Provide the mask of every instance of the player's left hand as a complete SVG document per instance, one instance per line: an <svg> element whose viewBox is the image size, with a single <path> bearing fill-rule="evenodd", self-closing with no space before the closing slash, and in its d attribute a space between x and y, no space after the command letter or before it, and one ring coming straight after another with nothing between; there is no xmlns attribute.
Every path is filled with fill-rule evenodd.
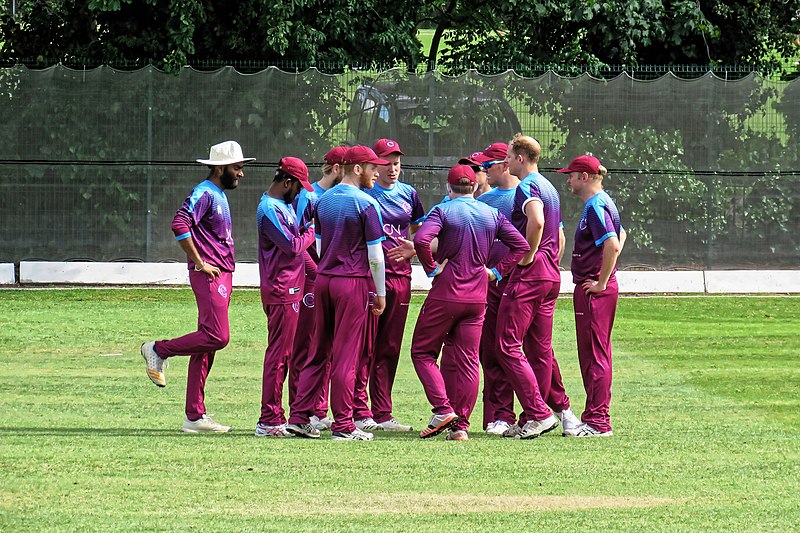
<svg viewBox="0 0 800 533"><path fill-rule="evenodd" d="M484 267L488 277L489 282L490 281L496 281L497 277L493 271L487 267Z"/></svg>
<svg viewBox="0 0 800 533"><path fill-rule="evenodd" d="M585 280L582 284L583 289L587 294L592 293L600 293L606 290L606 284L600 284L600 282L595 280Z"/></svg>
<svg viewBox="0 0 800 533"><path fill-rule="evenodd" d="M442 262L438 263L436 272L433 277L440 276L443 271L449 260L449 259L445 258Z"/></svg>
<svg viewBox="0 0 800 533"><path fill-rule="evenodd" d="M386 252L387 259L397 262L409 260L416 255L415 249L412 241L401 238L398 239L402 244Z"/></svg>
<svg viewBox="0 0 800 533"><path fill-rule="evenodd" d="M373 313L377 316L381 315L384 311L386 306L386 296L375 296L373 303L372 309Z"/></svg>

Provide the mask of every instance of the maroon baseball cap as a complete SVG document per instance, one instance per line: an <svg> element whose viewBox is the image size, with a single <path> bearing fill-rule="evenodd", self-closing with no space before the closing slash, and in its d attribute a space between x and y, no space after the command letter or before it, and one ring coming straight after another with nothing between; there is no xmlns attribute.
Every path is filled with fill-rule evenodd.
<svg viewBox="0 0 800 533"><path fill-rule="evenodd" d="M380 139L374 143L373 148L374 152L380 157L384 157L388 155L396 153L400 155L405 155L401 149L399 143L393 140L383 138L385 139Z"/></svg>
<svg viewBox="0 0 800 533"><path fill-rule="evenodd" d="M468 157L460 159L458 163L462 165L472 165L479 166L485 161L487 161L484 156L482 152L477 152L471 153Z"/></svg>
<svg viewBox="0 0 800 533"><path fill-rule="evenodd" d="M342 164L344 156L347 151L347 146L336 146L327 152L324 157L325 162L330 165L338 164Z"/></svg>
<svg viewBox="0 0 800 533"><path fill-rule="evenodd" d="M567 167L557 170L560 173L581 172L585 172L589 174L600 174L600 169L602 166L600 162L596 157L587 154L574 158Z"/></svg>
<svg viewBox="0 0 800 533"><path fill-rule="evenodd" d="M307 166L301 159L294 157L284 157L279 161L278 170L280 170L292 177L299 180L305 189L310 192L313 192L314 190L309 181L309 174Z"/></svg>
<svg viewBox="0 0 800 533"><path fill-rule="evenodd" d="M485 159L481 162L496 161L504 161L506 158L508 147L507 143L498 142L490 145L483 150L482 154Z"/></svg>
<svg viewBox="0 0 800 533"><path fill-rule="evenodd" d="M389 164L389 161L379 158L371 148L361 145L357 145L348 149L343 158L343 164L350 165L368 163L379 165L384 165Z"/></svg>
<svg viewBox="0 0 800 533"><path fill-rule="evenodd" d="M453 166L448 173L448 183L451 185L461 186L468 185L473 185L477 183L475 173L469 165L459 164L460 165Z"/></svg>

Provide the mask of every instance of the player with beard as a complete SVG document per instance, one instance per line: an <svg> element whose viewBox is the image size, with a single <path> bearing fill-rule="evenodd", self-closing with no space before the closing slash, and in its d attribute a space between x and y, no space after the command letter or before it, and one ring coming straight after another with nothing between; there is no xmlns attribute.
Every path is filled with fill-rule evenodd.
<svg viewBox="0 0 800 533"><path fill-rule="evenodd" d="M397 369L411 295L411 265L409 261L390 261L386 265L386 310L378 317L374 315L369 321L365 355L360 364L357 378L355 423L358 428L364 430L412 431L412 427L398 422L392 415L392 391ZM412 186L399 181L402 168L401 158L404 154L396 141L389 139L381 139L375 142L373 149L378 156L387 160L389 164L378 166L378 179L373 188L364 190L380 205L384 233L386 238L383 242L385 253L411 238L424 219L425 212L416 190ZM372 410L367 405L366 384L368 380Z"/></svg>
<svg viewBox="0 0 800 533"><path fill-rule="evenodd" d="M318 257L313 246L304 253L305 267L305 281L297 329L289 364L288 379L289 402L292 402L296 393L300 370L305 364L309 356L309 350L316 327L314 308L316 299L314 295ZM347 150L345 146L337 146L325 153L321 179L312 184L313 192L308 192L303 188L293 203L300 227L312 223L313 214L320 196L341 181L343 157ZM311 416L310 423L319 431L331 429L332 421L327 415L328 405L329 387L325 385L319 393L318 405L315 414ZM325 374L329 376L329 367ZM324 382L329 382L329 377Z"/></svg>
<svg viewBox="0 0 800 533"><path fill-rule="evenodd" d="M163 367L165 359L174 356L189 356L185 411L187 415L181 430L188 433L209 432L227 432L232 429L215 421L206 415L204 400L204 387L217 352L227 345L230 337L228 311L232 287L232 273L235 267L234 248L230 210L225 190L235 189L244 175L243 169L245 164L256 159L243 157L240 145L233 140L211 146L209 158L196 160L211 168L208 178L196 186L176 214L172 223L172 229L180 246L187 255L190 281L198 309L198 331L171 340L153 341L142 344L141 352L146 362L148 378L161 388L166 385Z"/></svg>
<svg viewBox="0 0 800 533"><path fill-rule="evenodd" d="M309 359L301 371L297 394L292 403L288 431L300 437L319 438L319 431L309 423L314 412L319 391L325 386L325 365L330 361L330 403L334 421L332 428L333 440L373 440L373 435L358 429L353 420L354 387L358 360L363 352L369 305L369 279L372 278L377 294L371 311L378 316L384 311L386 294L383 250L381 244L384 239L380 208L374 200L360 189L371 189L377 174L377 165L388 164L367 147L358 145L349 149L344 158L344 179L320 198L315 215L316 248L320 258L317 274L315 311L317 327Z"/></svg>
<svg viewBox="0 0 800 533"><path fill-rule="evenodd" d="M259 265L261 297L268 324L268 342L263 363L261 414L255 430L255 436L287 437L293 435L287 431L282 402L282 394L287 362L295 341L305 278L305 261L306 251L314 242L313 225L299 226L292 204L302 190L308 192L314 190L308 180L308 169L302 160L292 157L286 157L281 160L270 188L262 197L257 210L259 241Z"/></svg>

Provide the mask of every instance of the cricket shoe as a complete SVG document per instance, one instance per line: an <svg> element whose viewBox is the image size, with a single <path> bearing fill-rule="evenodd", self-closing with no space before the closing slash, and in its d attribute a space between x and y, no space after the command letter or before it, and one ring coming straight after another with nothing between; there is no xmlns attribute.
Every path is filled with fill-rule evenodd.
<svg viewBox="0 0 800 533"><path fill-rule="evenodd" d="M401 424L393 417L388 420L383 422L377 423L377 429L386 431L409 432L413 431L413 427L408 425Z"/></svg>
<svg viewBox="0 0 800 533"><path fill-rule="evenodd" d="M459 418L453 411L449 413L441 414L434 414L430 419L428 426L420 432L420 438L430 438L448 429L449 429L457 423Z"/></svg>
<svg viewBox="0 0 800 533"><path fill-rule="evenodd" d="M349 440L358 441L371 441L374 439L374 435L371 433L363 431L357 428L356 428L351 432L338 432L334 431L332 434L332 440L339 441Z"/></svg>
<svg viewBox="0 0 800 533"><path fill-rule="evenodd" d="M225 433L230 432L232 428L229 426L223 425L215 421L211 418L204 414L198 419L193 421L186 419L181 430L186 433Z"/></svg>
<svg viewBox="0 0 800 533"><path fill-rule="evenodd" d="M281 438L290 437L294 437L294 435L288 431L286 424L274 425L270 425L258 423L255 430L255 437L276 437Z"/></svg>
<svg viewBox="0 0 800 533"><path fill-rule="evenodd" d="M298 437L307 438L313 438L315 439L320 437L320 431L315 428L311 423L307 423L295 424L289 423L286 428L288 432Z"/></svg>
<svg viewBox="0 0 800 533"><path fill-rule="evenodd" d="M554 415L550 415L549 417L543 420L537 421L532 420L527 422L521 429L519 433L514 437L517 439L527 440L528 439L533 439L556 428L559 424L558 420Z"/></svg>
<svg viewBox="0 0 800 533"><path fill-rule="evenodd" d="M507 438L516 438L521 431L521 427L517 423L512 424L502 433L502 437Z"/></svg>
<svg viewBox="0 0 800 533"><path fill-rule="evenodd" d="M327 416L320 418L313 414L310 418L310 423L316 430L321 431L330 430L333 423L333 420Z"/></svg>
<svg viewBox="0 0 800 533"><path fill-rule="evenodd" d="M574 428L569 431L564 430L564 436L569 437L609 437L614 434L611 430L604 432L599 431L588 424L582 422L578 427Z"/></svg>
<svg viewBox="0 0 800 533"><path fill-rule="evenodd" d="M354 421L356 428L362 431L372 431L380 429L378 425L373 418L370 417Z"/></svg>
<svg viewBox="0 0 800 533"><path fill-rule="evenodd" d="M574 413L569 407L563 411L554 413L559 420L561 424L562 428L562 435L567 436L569 432L574 430L581 425L581 421Z"/></svg>
<svg viewBox="0 0 800 533"><path fill-rule="evenodd" d="M160 387L166 387L165 376L163 371L165 360L158 356L154 349L155 341L150 341L142 344L140 348L141 353L146 362L146 371L149 378L154 384Z"/></svg>
<svg viewBox="0 0 800 533"><path fill-rule="evenodd" d="M486 433L492 435L502 436L512 425L507 422L502 420L498 420L489 424L486 429Z"/></svg>
<svg viewBox="0 0 800 533"><path fill-rule="evenodd" d="M469 440L468 433L464 430L453 430L451 429L446 436L446 440L457 441L465 441Z"/></svg>

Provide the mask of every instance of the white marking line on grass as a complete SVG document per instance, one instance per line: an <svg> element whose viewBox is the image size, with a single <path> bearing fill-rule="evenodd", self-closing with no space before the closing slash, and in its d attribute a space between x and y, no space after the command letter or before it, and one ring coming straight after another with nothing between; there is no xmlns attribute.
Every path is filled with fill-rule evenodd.
<svg viewBox="0 0 800 533"><path fill-rule="evenodd" d="M511 512L573 510L643 508L674 505L680 501L668 498L623 496L529 496L456 494L390 493L384 494L354 495L350 494L306 495L292 495L292 500L274 501L271 510L285 516L305 512L312 505L318 514L358 514L363 512L365 498L370 502L370 513L385 514L407 513L416 514L450 514L455 510L461 513L506 513Z"/></svg>
<svg viewBox="0 0 800 533"><path fill-rule="evenodd" d="M117 357L122 356L125 354L119 353L109 353L107 354L100 354L100 357Z"/></svg>

